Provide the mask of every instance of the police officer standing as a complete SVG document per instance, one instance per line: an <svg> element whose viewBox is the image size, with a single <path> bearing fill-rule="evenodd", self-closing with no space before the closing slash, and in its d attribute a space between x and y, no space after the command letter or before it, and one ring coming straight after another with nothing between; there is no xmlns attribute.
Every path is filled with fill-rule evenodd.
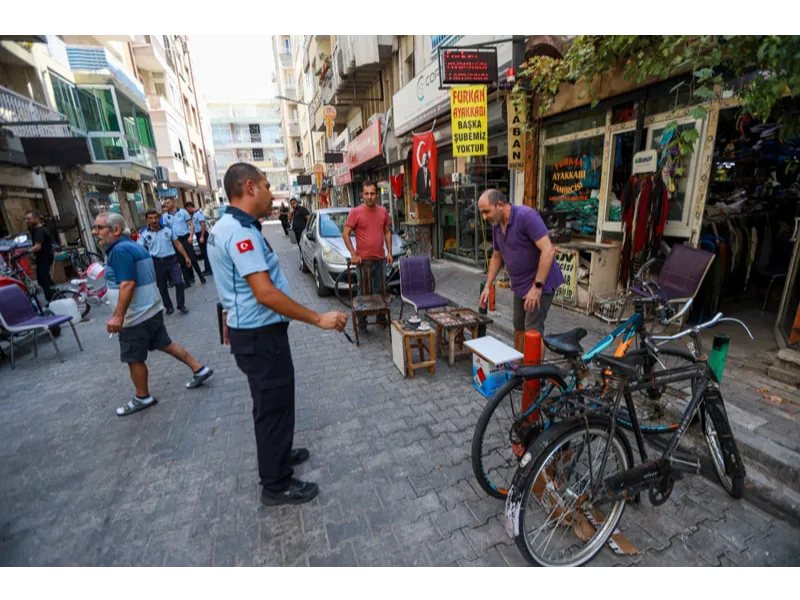
<svg viewBox="0 0 800 600"><path fill-rule="evenodd" d="M194 233L194 223L191 216L188 211L182 208L178 208L172 198L165 200L167 210L162 216L162 226L169 227L174 231L190 260L190 264L183 267L184 278L187 289L194 281L194 275L192 272L192 266L198 274L201 284L205 284L206 280L200 269L193 245Z"/></svg>
<svg viewBox="0 0 800 600"><path fill-rule="evenodd" d="M226 316L227 336L238 366L247 376L254 405L253 411L260 481L262 487L261 502L266 505L298 504L310 501L318 494L318 485L294 479L292 467L306 461L310 455L306 448L292 448L295 416L295 377L288 335L289 321L294 319L329 330L343 331L347 321L345 314L334 312L319 314L290 299L288 282L281 271L277 256L262 234L259 218L270 214L272 202L269 182L261 171L248 163L235 163L225 173L224 184L230 205L209 235L208 250L217 290Z"/></svg>
<svg viewBox="0 0 800 600"><path fill-rule="evenodd" d="M160 215L154 210L148 210L145 214L147 222L147 228L140 233L137 243L145 248L153 259L155 269L157 286L168 315L173 314L174 310L168 291L168 281L175 285L177 308L183 314L187 314L188 310L185 305L184 284L181 271L181 264L177 261L176 251L181 254L184 264L189 265L190 260L173 229L161 227L159 219Z"/></svg>

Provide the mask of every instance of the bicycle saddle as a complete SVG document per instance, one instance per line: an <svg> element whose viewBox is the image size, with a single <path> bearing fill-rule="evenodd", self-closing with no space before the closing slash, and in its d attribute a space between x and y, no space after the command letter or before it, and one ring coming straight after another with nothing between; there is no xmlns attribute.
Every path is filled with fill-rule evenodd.
<svg viewBox="0 0 800 600"><path fill-rule="evenodd" d="M550 336L545 336L544 341L545 346L552 351L567 357L575 357L583 354L583 350L579 342L587 335L587 330L583 328L577 328L563 333Z"/></svg>

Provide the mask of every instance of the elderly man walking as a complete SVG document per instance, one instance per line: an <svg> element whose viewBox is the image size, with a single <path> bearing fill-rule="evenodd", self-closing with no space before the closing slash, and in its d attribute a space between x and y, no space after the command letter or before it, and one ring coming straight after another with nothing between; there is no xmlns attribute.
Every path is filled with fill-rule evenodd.
<svg viewBox="0 0 800 600"><path fill-rule="evenodd" d="M171 355L188 366L193 372L192 379L185 384L187 388L195 388L203 384L214 372L200 363L184 348L171 340L164 324L162 300L156 283L156 274L153 261L148 251L125 235L127 227L124 217L114 212L103 212L96 217L92 232L107 253L106 278L109 288L118 293L118 300L113 314L105 327L110 334L119 333L120 355L121 361L128 364L136 394L134 398L116 411L118 416L126 416L155 405L158 401L150 395L146 359L150 351L159 350Z"/></svg>
<svg viewBox="0 0 800 600"><path fill-rule="evenodd" d="M511 287L514 294L513 309L514 343L517 351L524 351L525 331L536 330L544 336L546 318L556 290L565 281L559 266L555 259L555 248L549 238L547 228L538 212L530 207L522 205L512 205L501 191L490 188L479 197L478 208L483 219L492 224L493 252L488 271L485 289L480 298L481 307L485 307L489 299L490 287L494 282L501 267L505 264L511 281Z"/></svg>

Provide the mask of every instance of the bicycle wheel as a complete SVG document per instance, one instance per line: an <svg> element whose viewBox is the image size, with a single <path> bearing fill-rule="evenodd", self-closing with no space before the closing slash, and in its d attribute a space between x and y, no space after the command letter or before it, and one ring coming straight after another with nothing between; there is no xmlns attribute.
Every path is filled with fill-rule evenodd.
<svg viewBox="0 0 800 600"><path fill-rule="evenodd" d="M745 470L721 398L718 398L704 402L703 426L704 436L710 452L715 470L722 485L733 498L740 499L743 493Z"/></svg>
<svg viewBox="0 0 800 600"><path fill-rule="evenodd" d="M349 285L348 283L348 271L346 270L337 276L334 287L336 297L342 304L345 307L352 310L351 299L351 288L352 290L352 296L356 297L359 290L355 273L351 273Z"/></svg>
<svg viewBox="0 0 800 600"><path fill-rule="evenodd" d="M655 434L666 433L677 429L684 410L693 396L697 382L693 379L686 380L644 389L633 393L632 397L642 434ZM656 375L665 371L690 366L696 363L696 359L688 351L670 347L661 347L658 355L654 357L644 350L635 350L628 353L627 357L641 356L640 373ZM619 414L619 423L628 429L633 428L627 408L623 404Z"/></svg>
<svg viewBox="0 0 800 600"><path fill-rule="evenodd" d="M538 421L524 424L518 422L522 416L523 385L528 382L512 379L504 384L485 406L476 425L471 446L471 459L473 472L480 486L489 495L496 498L506 498L510 484L524 450L542 429L542 423ZM562 393L556 385L547 380L537 380L540 386L539 400L546 398L554 400Z"/></svg>
<svg viewBox="0 0 800 600"><path fill-rule="evenodd" d="M517 546L528 561L543 566L579 566L587 562L598 553L613 534L624 510L625 500L602 504L602 510L592 502L590 485L598 479L604 450L609 443L610 449L602 478L630 469L632 462L630 450L622 432L618 430L614 437L610 436L611 419L596 416L557 424L547 434L539 438L525 455L521 464L529 466L520 470L507 501L506 514L514 525L512 530Z"/></svg>
<svg viewBox="0 0 800 600"><path fill-rule="evenodd" d="M103 255L98 253L92 252L86 252L85 259L87 266L93 263L97 263L104 264L106 260Z"/></svg>

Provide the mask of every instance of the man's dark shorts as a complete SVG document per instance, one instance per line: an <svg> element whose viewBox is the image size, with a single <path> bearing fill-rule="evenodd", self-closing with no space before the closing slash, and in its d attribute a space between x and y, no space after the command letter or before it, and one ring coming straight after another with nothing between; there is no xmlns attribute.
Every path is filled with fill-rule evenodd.
<svg viewBox="0 0 800 600"><path fill-rule="evenodd" d="M513 326L515 331L526 331L537 330L543 337L545 330L545 321L553 299L553 294L543 294L540 300L540 308L532 312L526 312L524 309L524 299L519 298L515 293L513 303Z"/></svg>
<svg viewBox="0 0 800 600"><path fill-rule="evenodd" d="M121 329L119 333L120 355L122 363L145 362L148 355L148 351L161 350L172 342L164 324L163 310L149 319L131 327Z"/></svg>

